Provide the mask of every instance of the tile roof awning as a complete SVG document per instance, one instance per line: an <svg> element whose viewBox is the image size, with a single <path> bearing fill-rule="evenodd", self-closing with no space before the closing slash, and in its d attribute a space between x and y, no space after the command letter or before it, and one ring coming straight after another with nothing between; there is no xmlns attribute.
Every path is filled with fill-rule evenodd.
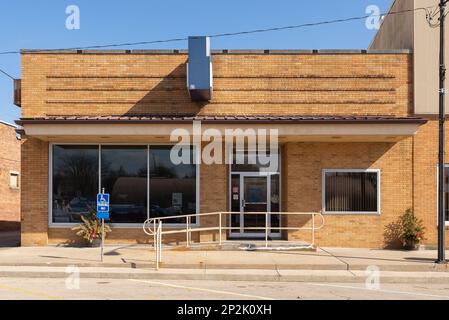
<svg viewBox="0 0 449 320"><path fill-rule="evenodd" d="M168 142L175 129L185 129L192 135L195 121L201 122L201 130L212 129L218 130L222 136L229 135L229 130L266 129L276 129L280 141L336 141L352 141L393 142L415 135L421 125L427 123L426 119L416 117L362 116L248 116L240 116L144 115L134 116L53 116L34 118L23 118L15 123L23 127L22 131L25 135L48 141L63 142L97 142L107 138L111 142L149 142L157 140Z"/></svg>
<svg viewBox="0 0 449 320"><path fill-rule="evenodd" d="M147 115L117 116L111 115L109 116L54 116L31 118L23 118L15 122L19 125L32 124L76 124L87 123L108 124L131 123L190 123L194 121L200 121L204 123L218 124L235 123L248 124L252 123L263 124L320 124L329 123L352 124L361 123L366 124L373 123L404 124L408 123L423 124L427 122L425 118L413 117L372 116L275 116L266 115L258 116L239 116L220 116L164 115Z"/></svg>

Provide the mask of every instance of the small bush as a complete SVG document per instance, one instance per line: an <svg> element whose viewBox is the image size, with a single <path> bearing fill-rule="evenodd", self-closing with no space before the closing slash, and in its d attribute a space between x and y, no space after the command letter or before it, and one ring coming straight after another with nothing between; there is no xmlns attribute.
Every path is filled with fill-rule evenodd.
<svg viewBox="0 0 449 320"><path fill-rule="evenodd" d="M89 243L91 244L95 239L101 239L101 220L97 219L96 211L89 207L88 208L88 216L81 216L83 223L71 229L78 232L75 234L81 237ZM105 224L104 229L105 235L110 232L111 232L111 228Z"/></svg>
<svg viewBox="0 0 449 320"><path fill-rule="evenodd" d="M423 240L425 240L424 236L425 230L422 220L418 219L414 214L410 208L405 213L405 214L401 216L399 221L400 227L399 237L404 247L414 247L419 244Z"/></svg>

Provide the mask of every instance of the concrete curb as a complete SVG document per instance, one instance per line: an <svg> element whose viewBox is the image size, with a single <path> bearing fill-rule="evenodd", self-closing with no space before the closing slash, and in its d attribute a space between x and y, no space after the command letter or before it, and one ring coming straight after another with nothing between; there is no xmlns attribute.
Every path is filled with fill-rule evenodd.
<svg viewBox="0 0 449 320"><path fill-rule="evenodd" d="M147 269L101 268L79 268L81 278L153 280L204 280L227 281L259 281L282 282L321 282L360 283L365 283L368 276L364 271L326 270L262 270L258 269L250 270L242 270L222 269L206 270L192 269L188 270L172 269L162 269L158 271ZM380 271L380 283L414 283L449 284L449 273L445 272L408 272ZM66 269L61 267L25 267L0 267L0 278L67 278L71 273L66 271Z"/></svg>
<svg viewBox="0 0 449 320"><path fill-rule="evenodd" d="M350 265L340 264L284 264L280 265L272 264L206 264L202 263L192 264L181 264L165 263L161 262L161 269L198 270L205 270L203 269L213 270L217 269L224 270L315 270L330 271L334 270L351 271L360 271L365 270L370 265L362 264L354 264ZM64 263L59 262L45 263L5 263L0 263L0 267L66 267L69 265L75 265L81 268L120 268L143 269L155 269L155 263L136 263L132 262L114 263L95 263L91 262L87 263L72 263L68 262ZM375 265L382 271L413 272L449 271L449 269L436 264L416 265L399 264L393 265Z"/></svg>

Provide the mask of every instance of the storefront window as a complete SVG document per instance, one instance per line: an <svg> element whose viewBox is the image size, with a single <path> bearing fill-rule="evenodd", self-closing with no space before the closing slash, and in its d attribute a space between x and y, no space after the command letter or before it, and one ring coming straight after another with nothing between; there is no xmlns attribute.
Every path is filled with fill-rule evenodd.
<svg viewBox="0 0 449 320"><path fill-rule="evenodd" d="M111 194L110 205L110 223L143 223L147 218L147 156L148 146L108 146L101 146L101 187L105 189L105 192Z"/></svg>
<svg viewBox="0 0 449 320"><path fill-rule="evenodd" d="M52 145L52 223L77 223L82 222L80 216L88 214L88 206L96 210L96 195L102 188L111 195L110 204L110 223L124 223L141 224L149 217L160 217L178 215L195 214L197 206L196 178L197 166L194 162L194 151L192 146L191 153L191 160L189 164L174 165L170 159L171 146L123 145L58 145ZM164 223L185 223L186 219L170 220ZM191 223L197 222L192 218Z"/></svg>
<svg viewBox="0 0 449 320"><path fill-rule="evenodd" d="M150 217L161 217L168 216L192 214L196 213L196 166L193 161L194 157L194 153L192 148L190 154L191 158L189 164L184 164L174 165L170 159L170 146L150 146ZM185 219L170 221L176 223L186 223ZM193 218L191 223L196 223Z"/></svg>
<svg viewBox="0 0 449 320"><path fill-rule="evenodd" d="M52 223L72 223L81 221L80 215L85 215L88 211L88 206L95 208L96 203L96 195L98 191L98 167L99 161L98 156L98 146L54 145L52 151L53 157L52 161L53 167L53 174L52 187L53 191L52 198L52 207L53 211L52 218Z"/></svg>

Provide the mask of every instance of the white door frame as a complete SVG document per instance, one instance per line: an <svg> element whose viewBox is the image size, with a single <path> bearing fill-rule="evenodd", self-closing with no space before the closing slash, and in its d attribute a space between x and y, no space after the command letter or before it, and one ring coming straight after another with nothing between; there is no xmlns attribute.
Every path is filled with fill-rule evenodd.
<svg viewBox="0 0 449 320"><path fill-rule="evenodd" d="M280 176L280 172L232 172L232 174L239 175L239 189L240 187L239 196L240 218L239 222L240 228L239 230L235 230L231 229L229 233L229 237L250 238L263 238L265 235L264 231L260 233L250 232L244 232L243 228L244 224L244 209L243 205L244 193L244 179L247 177L266 177L267 189L266 202L267 200L267 212L271 212L271 176L276 175ZM281 237L281 233L280 230L276 233L271 232L271 219L268 219L268 226L270 230L269 237ZM229 218L229 225L231 225L231 215ZM279 221L279 227L281 222Z"/></svg>

